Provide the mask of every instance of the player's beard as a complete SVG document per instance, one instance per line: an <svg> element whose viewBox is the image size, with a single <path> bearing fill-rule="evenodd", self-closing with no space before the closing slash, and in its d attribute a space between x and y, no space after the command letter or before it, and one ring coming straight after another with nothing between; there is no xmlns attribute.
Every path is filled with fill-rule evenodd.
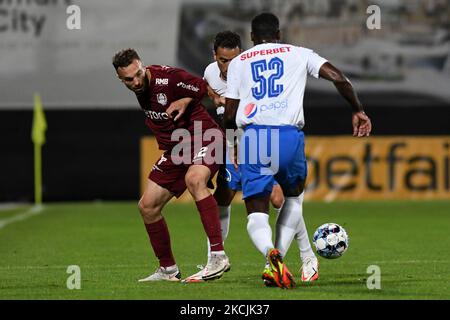
<svg viewBox="0 0 450 320"><path fill-rule="evenodd" d="M132 90L136 93L134 94L142 94L146 92L149 86L149 81L146 74L145 74L142 86L138 89Z"/></svg>

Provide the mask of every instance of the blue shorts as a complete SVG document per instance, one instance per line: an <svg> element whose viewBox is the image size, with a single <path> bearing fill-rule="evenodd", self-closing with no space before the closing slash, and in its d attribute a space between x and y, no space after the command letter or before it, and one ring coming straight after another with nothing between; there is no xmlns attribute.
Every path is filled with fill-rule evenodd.
<svg viewBox="0 0 450 320"><path fill-rule="evenodd" d="M240 167L236 170L234 166L231 162L228 153L226 155L226 164L222 165L219 169L217 179L217 184L225 185L228 188L235 191L242 191L242 180ZM275 180L274 184L278 184Z"/></svg>
<svg viewBox="0 0 450 320"><path fill-rule="evenodd" d="M252 196L262 197L271 193L275 181L279 183L282 187L291 188L297 186L300 181L306 180L307 172L307 163L304 148L304 133L295 126L272 126L250 125L245 128L239 147L239 167L241 174L243 197L244 199Z"/></svg>

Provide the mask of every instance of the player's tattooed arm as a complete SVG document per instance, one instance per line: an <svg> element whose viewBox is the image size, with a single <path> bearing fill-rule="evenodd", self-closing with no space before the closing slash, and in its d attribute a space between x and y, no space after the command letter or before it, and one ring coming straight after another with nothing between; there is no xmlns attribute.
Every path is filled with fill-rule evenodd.
<svg viewBox="0 0 450 320"><path fill-rule="evenodd" d="M352 109L353 114L352 116L353 136L363 137L364 136L369 136L372 128L371 120L365 113L362 105L349 79L338 69L330 63L326 62L321 67L319 71L320 77L333 82L334 85L342 97L348 101Z"/></svg>
<svg viewBox="0 0 450 320"><path fill-rule="evenodd" d="M185 112L188 105L192 102L193 98L187 97L172 102L166 111L170 118L173 118L174 121L177 121Z"/></svg>

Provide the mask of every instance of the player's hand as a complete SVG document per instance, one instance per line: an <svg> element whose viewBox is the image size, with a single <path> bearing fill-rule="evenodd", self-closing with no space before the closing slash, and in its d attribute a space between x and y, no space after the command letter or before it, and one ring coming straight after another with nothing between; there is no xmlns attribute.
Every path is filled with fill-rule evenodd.
<svg viewBox="0 0 450 320"><path fill-rule="evenodd" d="M168 108L167 107L166 113L168 114L169 118L173 118L174 121L176 121L184 114L186 109L189 104L193 99L191 98L183 98L172 102Z"/></svg>
<svg viewBox="0 0 450 320"><path fill-rule="evenodd" d="M225 106L225 97L221 96L216 92L208 85L207 86L207 93L209 97L213 103L215 107Z"/></svg>
<svg viewBox="0 0 450 320"><path fill-rule="evenodd" d="M361 137L365 137L370 135L372 128L371 120L370 119L364 112L365 111L358 111L360 112L353 113L352 117L353 135L354 136Z"/></svg>
<svg viewBox="0 0 450 320"><path fill-rule="evenodd" d="M216 95L213 100L215 106L217 107L224 106L225 104L225 97L217 95Z"/></svg>

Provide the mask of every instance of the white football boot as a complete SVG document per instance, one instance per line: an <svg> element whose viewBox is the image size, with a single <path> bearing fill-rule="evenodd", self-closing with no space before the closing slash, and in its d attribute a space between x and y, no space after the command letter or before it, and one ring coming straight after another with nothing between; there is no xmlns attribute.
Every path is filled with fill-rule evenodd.
<svg viewBox="0 0 450 320"><path fill-rule="evenodd" d="M228 257L224 254L218 254L212 253L210 258L207 264L203 269L196 273L188 277L181 282L186 283L202 282L210 280L215 280L221 278L224 272L230 271L230 265Z"/></svg>
<svg viewBox="0 0 450 320"><path fill-rule="evenodd" d="M306 258L301 268L301 280L304 282L312 282L318 279L319 277L319 263L317 258L315 257L309 257L307 258Z"/></svg>
<svg viewBox="0 0 450 320"><path fill-rule="evenodd" d="M176 265L174 266L165 268L160 266L154 273L147 277L142 279L139 279L138 282L160 281L171 281L173 282L180 281L181 277L181 273Z"/></svg>

